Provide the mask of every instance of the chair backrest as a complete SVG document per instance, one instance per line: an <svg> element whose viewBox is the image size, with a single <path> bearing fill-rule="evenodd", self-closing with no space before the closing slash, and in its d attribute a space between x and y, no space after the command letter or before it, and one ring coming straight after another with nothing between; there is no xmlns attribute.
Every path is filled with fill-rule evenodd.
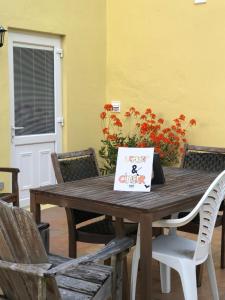
<svg viewBox="0 0 225 300"><path fill-rule="evenodd" d="M181 167L186 168L201 170L214 172L218 172L224 170L225 168L225 148L211 147L200 146L190 145L186 144L184 148L184 154L181 163Z"/></svg>
<svg viewBox="0 0 225 300"><path fill-rule="evenodd" d="M2 261L19 263L24 264L48 264L48 258L40 236L39 232L31 214L27 211L17 207L11 207L7 204L1 201L0 202L0 258ZM31 275L21 275L21 273L10 270L2 270L0 267L0 285L3 292L6 297L13 300L20 299L26 300L29 299L37 299L39 284L36 277ZM58 291L55 280L51 278L52 295L52 299L55 299L55 295L58 295Z"/></svg>
<svg viewBox="0 0 225 300"><path fill-rule="evenodd" d="M72 152L62 153L52 153L51 158L52 156L52 161L55 172L56 178L58 183L73 181L86 178L98 176L100 175L99 167L98 166L94 149L90 148L85 150Z"/></svg>
<svg viewBox="0 0 225 300"><path fill-rule="evenodd" d="M208 255L210 250L210 246L217 216L221 203L224 199L225 195L225 170L221 173L220 173L207 190L199 202L190 214L194 214L195 215L198 211L200 214L200 220L199 231L196 248L194 256L195 261L200 263L204 261Z"/></svg>

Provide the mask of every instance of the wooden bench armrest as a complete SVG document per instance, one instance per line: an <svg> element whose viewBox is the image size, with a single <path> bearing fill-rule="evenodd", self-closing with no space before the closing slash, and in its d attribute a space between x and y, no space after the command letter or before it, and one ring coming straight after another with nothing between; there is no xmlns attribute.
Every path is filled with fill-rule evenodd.
<svg viewBox="0 0 225 300"><path fill-rule="evenodd" d="M119 254L123 252L128 250L130 248L135 245L134 239L127 237L125 237L120 239L116 238L109 242L106 246L95 253L86 255L87 256L80 257L76 259L72 259L69 261L61 264L51 269L46 272L46 276L53 276L66 272L70 271L79 264L95 262L102 260L106 260L111 257Z"/></svg>
<svg viewBox="0 0 225 300"><path fill-rule="evenodd" d="M0 172L16 173L19 173L21 171L17 168L12 168L0 167Z"/></svg>
<svg viewBox="0 0 225 300"><path fill-rule="evenodd" d="M51 267L51 264L47 263L39 264L25 264L10 262L0 260L0 267L1 269L10 270L16 272L25 274L30 275L41 277L45 277L45 274L47 270Z"/></svg>

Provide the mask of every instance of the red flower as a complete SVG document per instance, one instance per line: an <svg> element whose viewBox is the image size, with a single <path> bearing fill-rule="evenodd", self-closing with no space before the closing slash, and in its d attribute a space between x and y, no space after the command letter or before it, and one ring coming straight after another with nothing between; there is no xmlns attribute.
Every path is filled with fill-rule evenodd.
<svg viewBox="0 0 225 300"><path fill-rule="evenodd" d="M151 114L152 112L151 108L147 108L145 112L145 114Z"/></svg>
<svg viewBox="0 0 225 300"><path fill-rule="evenodd" d="M169 139L163 136L162 141L167 144L170 144L171 142Z"/></svg>
<svg viewBox="0 0 225 300"><path fill-rule="evenodd" d="M184 136L185 136L186 131L184 130L185 129L181 130L181 135Z"/></svg>
<svg viewBox="0 0 225 300"><path fill-rule="evenodd" d="M156 115L155 114L151 114L152 119L155 119L156 117Z"/></svg>
<svg viewBox="0 0 225 300"><path fill-rule="evenodd" d="M101 120L102 119L105 119L106 115L106 112L102 112L100 115Z"/></svg>
<svg viewBox="0 0 225 300"><path fill-rule="evenodd" d="M179 117L180 120L185 121L185 115L181 114Z"/></svg>
<svg viewBox="0 0 225 300"><path fill-rule="evenodd" d="M116 119L114 123L115 126L122 127L122 122L118 119Z"/></svg>
<svg viewBox="0 0 225 300"><path fill-rule="evenodd" d="M159 125L157 125L154 127L155 131L160 130L161 126Z"/></svg>
<svg viewBox="0 0 225 300"><path fill-rule="evenodd" d="M126 117L130 117L131 115L131 113L130 112L126 112L124 116Z"/></svg>
<svg viewBox="0 0 225 300"><path fill-rule="evenodd" d="M170 128L166 128L162 130L163 133L167 133L171 131L171 129Z"/></svg>
<svg viewBox="0 0 225 300"><path fill-rule="evenodd" d="M138 144L137 142L137 147L143 148L146 147L146 143L144 142L139 142Z"/></svg>
<svg viewBox="0 0 225 300"><path fill-rule="evenodd" d="M139 111L135 111L135 116L140 115L140 112Z"/></svg>
<svg viewBox="0 0 225 300"><path fill-rule="evenodd" d="M191 119L189 123L191 124L189 125L193 125L191 126L196 125L196 120L195 119Z"/></svg>
<svg viewBox="0 0 225 300"><path fill-rule="evenodd" d="M102 130L103 132L103 134L109 134L109 129L107 127Z"/></svg>
<svg viewBox="0 0 225 300"><path fill-rule="evenodd" d="M164 123L164 119L163 118L159 118L161 119L158 119L158 123L163 124Z"/></svg>
<svg viewBox="0 0 225 300"><path fill-rule="evenodd" d="M160 153L161 151L162 150L158 147L155 147L154 149L156 153Z"/></svg>
<svg viewBox="0 0 225 300"><path fill-rule="evenodd" d="M115 141L117 139L117 135L116 134L110 135L110 133L107 137L107 140Z"/></svg>
<svg viewBox="0 0 225 300"><path fill-rule="evenodd" d="M146 123L141 124L140 131L142 135L145 135L149 129L149 125L145 122Z"/></svg>
<svg viewBox="0 0 225 300"><path fill-rule="evenodd" d="M141 119L144 119L142 120L146 119L146 115L142 114L144 115L141 115Z"/></svg>
<svg viewBox="0 0 225 300"><path fill-rule="evenodd" d="M152 132L149 137L150 137L150 139L154 142L156 139L156 134L153 132Z"/></svg>
<svg viewBox="0 0 225 300"><path fill-rule="evenodd" d="M179 134L182 134L182 130L180 128L175 131Z"/></svg>
<svg viewBox="0 0 225 300"><path fill-rule="evenodd" d="M115 114L113 114L109 117L113 120L117 118Z"/></svg>
<svg viewBox="0 0 225 300"><path fill-rule="evenodd" d="M173 125L172 127L171 125L171 129L175 130L175 132L177 128L175 128L177 127Z"/></svg>
<svg viewBox="0 0 225 300"><path fill-rule="evenodd" d="M108 111L112 111L113 107L112 104L105 104L104 107L105 110Z"/></svg>
<svg viewBox="0 0 225 300"><path fill-rule="evenodd" d="M171 138L174 138L174 133L170 132L169 132L168 136Z"/></svg>
<svg viewBox="0 0 225 300"><path fill-rule="evenodd" d="M135 108L134 107L130 107L129 111L130 109L130 112L135 112Z"/></svg>

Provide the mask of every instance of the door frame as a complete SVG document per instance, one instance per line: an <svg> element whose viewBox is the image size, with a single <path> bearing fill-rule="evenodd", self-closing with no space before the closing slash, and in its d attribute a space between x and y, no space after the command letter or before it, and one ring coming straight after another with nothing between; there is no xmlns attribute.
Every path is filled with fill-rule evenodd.
<svg viewBox="0 0 225 300"><path fill-rule="evenodd" d="M16 147L15 143L12 138L12 128L15 124L14 103L14 76L13 53L13 46L16 45L24 47L40 49L53 49L54 53L54 79L55 115L55 133L56 137L55 144L55 152L62 152L62 127L60 123L62 122L63 111L62 98L62 78L61 73L62 69L61 64L62 53L61 48L61 37L54 35L44 34L33 32L29 32L17 30L8 30L8 41L9 83L10 109L10 149L11 165L15 166L16 161L15 156L16 150L15 152ZM31 135L23 138L28 139L30 144L34 138L39 135ZM47 140L48 138L48 134L42 134L43 138Z"/></svg>

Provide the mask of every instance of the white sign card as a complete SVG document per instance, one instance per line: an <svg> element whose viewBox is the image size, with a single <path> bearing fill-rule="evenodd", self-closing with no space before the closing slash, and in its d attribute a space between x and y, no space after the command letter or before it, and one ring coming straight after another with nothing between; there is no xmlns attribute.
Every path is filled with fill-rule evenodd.
<svg viewBox="0 0 225 300"><path fill-rule="evenodd" d="M114 185L114 190L123 191L132 191L149 192L151 188L151 181L153 164L154 148L132 148L122 147L118 149L117 164L116 169Z"/></svg>

